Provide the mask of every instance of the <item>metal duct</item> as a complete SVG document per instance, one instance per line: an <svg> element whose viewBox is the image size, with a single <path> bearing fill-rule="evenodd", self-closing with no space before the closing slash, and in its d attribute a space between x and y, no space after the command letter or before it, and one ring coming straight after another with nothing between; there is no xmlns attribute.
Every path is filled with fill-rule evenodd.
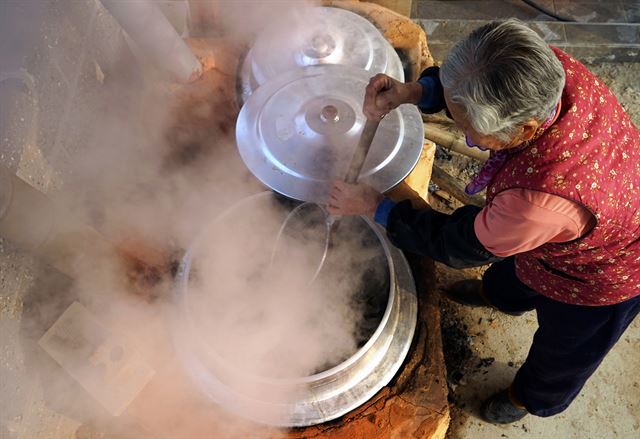
<svg viewBox="0 0 640 439"><path fill-rule="evenodd" d="M198 78L202 72L202 66L187 45L155 4L149 0L124 1L112 0L101 0L102 4L112 15L138 47L142 53L161 69L169 73L181 82L190 82Z"/></svg>

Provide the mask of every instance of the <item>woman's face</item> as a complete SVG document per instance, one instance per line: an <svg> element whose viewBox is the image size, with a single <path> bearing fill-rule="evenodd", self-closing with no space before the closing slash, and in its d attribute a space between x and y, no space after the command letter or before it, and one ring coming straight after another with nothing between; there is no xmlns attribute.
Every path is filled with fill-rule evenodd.
<svg viewBox="0 0 640 439"><path fill-rule="evenodd" d="M471 147L475 146L481 149L487 149L497 151L514 147L532 138L539 124L533 120L527 123L519 129L513 137L507 141L502 140L494 136L482 134L475 131L465 116L465 111L462 106L452 101L449 94L445 88L444 95L447 107L454 121L463 131L466 137L467 144Z"/></svg>

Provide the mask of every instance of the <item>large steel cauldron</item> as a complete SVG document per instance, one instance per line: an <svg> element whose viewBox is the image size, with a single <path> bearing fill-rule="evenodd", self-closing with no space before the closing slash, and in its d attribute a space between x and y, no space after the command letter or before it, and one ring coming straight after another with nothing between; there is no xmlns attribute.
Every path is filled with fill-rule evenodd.
<svg viewBox="0 0 640 439"><path fill-rule="evenodd" d="M381 228L366 217L343 217L322 271L312 287L303 287L296 291L264 290L260 283L274 272L295 275L299 270L298 259L306 256L313 267L319 255L315 246L324 236L324 213L318 208L308 210L301 229L311 246L298 255L295 242L285 253L292 257L283 264L274 268L271 252L279 226L295 205L269 192L246 198L230 208L209 224L185 255L177 277L177 303L174 330L176 349L197 386L217 404L237 414L262 423L285 426L308 426L335 419L364 403L389 382L399 369L410 347L417 319L417 301L414 282L403 254L390 244ZM307 340L296 339L298 334L286 334L281 343L272 343L273 352L259 357L246 356L261 334L269 334L282 318L286 319L291 314L300 318L300 330L319 322L321 336ZM339 341L332 338L332 328L353 321L353 345L336 356L331 346ZM289 368L288 363L304 363L304 356L318 349L308 349L310 344L325 344L329 355L326 361L315 361L302 368ZM350 306L350 311L342 314L343 322L330 312L334 302ZM275 303L283 308L275 322L264 312ZM321 303L321 308L307 312L316 302ZM236 322L228 327L219 323L225 320ZM274 354L281 362L272 363ZM236 284L238 274L244 281ZM256 309L248 310L258 301Z"/></svg>

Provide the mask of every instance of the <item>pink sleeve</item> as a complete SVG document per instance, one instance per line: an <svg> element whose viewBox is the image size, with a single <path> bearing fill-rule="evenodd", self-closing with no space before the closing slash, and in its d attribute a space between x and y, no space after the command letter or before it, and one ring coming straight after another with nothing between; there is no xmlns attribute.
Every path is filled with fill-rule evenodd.
<svg viewBox="0 0 640 439"><path fill-rule="evenodd" d="M565 242L578 238L583 235L595 225L595 219L589 210L574 202L558 196L536 191L524 189L510 189L500 193L477 215L474 225L476 235L485 248L497 256L505 257L531 250L549 242Z"/></svg>

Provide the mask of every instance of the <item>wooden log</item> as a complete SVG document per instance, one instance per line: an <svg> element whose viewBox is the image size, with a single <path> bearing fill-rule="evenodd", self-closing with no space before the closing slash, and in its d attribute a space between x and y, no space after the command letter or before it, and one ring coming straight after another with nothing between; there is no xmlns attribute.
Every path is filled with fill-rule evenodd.
<svg viewBox="0 0 640 439"><path fill-rule="evenodd" d="M441 199L446 202L451 203L455 200L454 199L450 194L445 191L438 189L433 192L433 194Z"/></svg>
<svg viewBox="0 0 640 439"><path fill-rule="evenodd" d="M433 123L424 123L425 137L426 138L445 148L456 152L475 159L484 162L488 159L489 155L488 151L482 151L478 149L469 147L463 139L450 131L442 125Z"/></svg>
<svg viewBox="0 0 640 439"><path fill-rule="evenodd" d="M472 205L480 207L484 207L486 203L485 197L478 195L468 195L460 183L437 165L434 165L433 167L431 180L441 188L465 204Z"/></svg>
<svg viewBox="0 0 640 439"><path fill-rule="evenodd" d="M410 199L414 208L423 208L428 206L428 188L431 177L431 172L434 160L435 150L435 144L427 140L424 145L418 162L410 174L398 185L385 194L395 201L400 201Z"/></svg>
<svg viewBox="0 0 640 439"><path fill-rule="evenodd" d="M433 113L429 114L425 113L421 113L422 120L426 123L435 123L451 129L453 133L454 132L458 132L461 136L462 135L461 131L457 128L454 121L448 117L442 112L437 113Z"/></svg>

